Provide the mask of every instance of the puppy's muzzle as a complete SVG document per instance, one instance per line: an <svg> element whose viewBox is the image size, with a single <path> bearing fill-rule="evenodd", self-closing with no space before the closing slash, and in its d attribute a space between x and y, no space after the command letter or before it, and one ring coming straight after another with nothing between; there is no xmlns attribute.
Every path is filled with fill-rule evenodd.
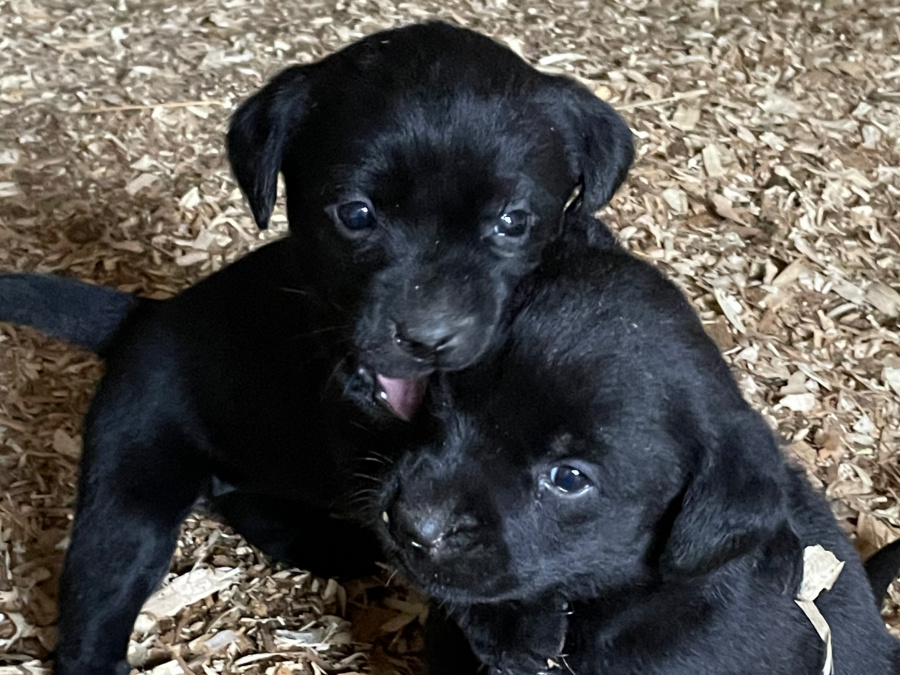
<svg viewBox="0 0 900 675"><path fill-rule="evenodd" d="M385 520L392 536L398 545L406 549L411 549L434 560L451 559L468 551L475 545L480 523L474 515L458 511L455 504L449 501L436 504L418 505L411 504L399 498L385 513Z"/></svg>
<svg viewBox="0 0 900 675"><path fill-rule="evenodd" d="M475 317L470 315L457 315L435 312L433 315L411 324L393 323L392 328L392 339L399 348L413 358L425 361L433 361L443 359L452 359L454 352L470 338L469 333L477 323Z"/></svg>

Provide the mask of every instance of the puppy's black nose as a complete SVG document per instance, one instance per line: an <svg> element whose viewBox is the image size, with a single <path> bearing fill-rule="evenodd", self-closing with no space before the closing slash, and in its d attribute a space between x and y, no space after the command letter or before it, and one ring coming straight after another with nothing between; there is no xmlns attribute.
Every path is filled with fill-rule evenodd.
<svg viewBox="0 0 900 675"><path fill-rule="evenodd" d="M393 338L396 344L406 352L417 358L429 358L438 353L450 351L460 343L463 332L474 323L474 319L469 317L454 320L444 317L436 316L424 321L414 322L403 324L395 324Z"/></svg>
<svg viewBox="0 0 900 675"><path fill-rule="evenodd" d="M393 536L402 544L434 554L452 549L463 548L479 525L478 520L470 514L456 512L453 504L448 503L436 505L412 505L399 501L393 507L389 518Z"/></svg>

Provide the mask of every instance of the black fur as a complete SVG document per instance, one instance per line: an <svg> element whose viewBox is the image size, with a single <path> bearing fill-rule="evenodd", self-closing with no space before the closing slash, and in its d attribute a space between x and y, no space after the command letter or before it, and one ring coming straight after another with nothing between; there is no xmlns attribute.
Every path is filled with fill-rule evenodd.
<svg viewBox="0 0 900 675"><path fill-rule="evenodd" d="M361 461L390 454L421 427L397 420L414 416L426 374L468 366L493 347L515 292L562 230L582 227L609 236L589 213L615 191L633 157L630 132L608 107L572 81L541 74L494 41L462 29L436 23L378 33L313 65L289 68L238 109L228 134L229 158L260 227L266 227L273 205L279 169L286 179L290 236L257 251L170 300L154 303L43 276L0 276L0 318L33 325L103 353L108 366L84 425L84 445L74 530L61 582L57 675L126 673L126 642L139 607L165 572L180 522L201 493L254 543L307 569L331 576L365 571L378 555L376 542L353 522L357 472L378 475L378 465ZM346 228L341 205L363 203L373 226L361 232ZM582 185L583 201L568 202L576 185ZM328 535L329 546L303 546ZM492 232L502 224L508 237Z"/></svg>
<svg viewBox="0 0 900 675"><path fill-rule="evenodd" d="M479 34L437 22L372 35L317 63L284 70L235 113L228 136L228 155L260 227L266 227L276 196L278 171L285 176L288 217L309 282L357 312L355 331L362 362L374 372L391 379L418 380L436 369L461 369L477 360L489 348L516 282L538 265L543 247L573 222L594 223L588 216L607 202L626 175L634 155L631 133L610 107L573 80L539 73L508 49ZM366 203L375 215L375 227L361 234L346 231L337 215L341 204ZM522 239L494 236L493 230L504 214L516 211L528 214L530 227ZM582 193L564 215L565 204L578 188Z"/></svg>
<svg viewBox="0 0 900 675"><path fill-rule="evenodd" d="M896 540L881 549L866 560L865 565L866 572L871 584L872 589L879 608L891 582L895 580L900 572L900 540Z"/></svg>
<svg viewBox="0 0 900 675"><path fill-rule="evenodd" d="M512 323L506 348L498 357L461 373L444 375L445 387L433 400L443 430L438 439L405 455L388 477L371 514L389 554L399 569L445 608L465 633L470 647L492 673L532 674L549 668L548 659L577 675L818 675L824 662L824 645L794 600L802 575L803 548L819 543L846 563L836 585L816 601L832 630L837 675L900 673L900 645L885 631L858 555L838 527L825 501L783 457L768 426L744 401L723 359L681 293L652 267L613 247L601 252L567 244L546 259L534 283L535 292ZM441 673L442 653L430 653L431 671ZM558 634L565 634L564 647L553 643Z"/></svg>
<svg viewBox="0 0 900 675"><path fill-rule="evenodd" d="M63 336L66 340L96 353L103 354L107 345L127 315L140 302L152 303L152 300L140 300L126 293L100 286L86 284L77 280L58 276L29 274L4 274L0 286L0 309L3 321L31 325L50 335Z"/></svg>

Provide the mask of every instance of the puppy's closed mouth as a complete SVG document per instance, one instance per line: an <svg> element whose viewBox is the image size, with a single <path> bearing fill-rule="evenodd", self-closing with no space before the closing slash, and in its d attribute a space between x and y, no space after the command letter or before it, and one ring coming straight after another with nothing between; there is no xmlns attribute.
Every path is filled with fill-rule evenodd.
<svg viewBox="0 0 900 675"><path fill-rule="evenodd" d="M392 378L376 373L376 389L375 394L376 400L387 407L396 415L406 421L410 421L423 400L427 386L427 378L409 379Z"/></svg>

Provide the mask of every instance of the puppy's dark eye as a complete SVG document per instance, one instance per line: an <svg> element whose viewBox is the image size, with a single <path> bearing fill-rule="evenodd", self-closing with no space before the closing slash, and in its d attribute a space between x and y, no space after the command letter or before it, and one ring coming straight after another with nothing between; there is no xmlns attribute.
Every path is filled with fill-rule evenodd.
<svg viewBox="0 0 900 675"><path fill-rule="evenodd" d="M502 214L492 230L495 236L513 239L517 239L526 235L529 229L531 222L531 217L529 213L520 209L516 209Z"/></svg>
<svg viewBox="0 0 900 675"><path fill-rule="evenodd" d="M566 465L553 467L550 471L549 477L552 485L561 492L568 494L579 494L590 488L592 484L582 471L574 467Z"/></svg>
<svg viewBox="0 0 900 675"><path fill-rule="evenodd" d="M375 218L371 208L366 202L360 201L354 201L340 205L337 209L337 214L339 219L345 228L351 232L358 233L375 228Z"/></svg>

